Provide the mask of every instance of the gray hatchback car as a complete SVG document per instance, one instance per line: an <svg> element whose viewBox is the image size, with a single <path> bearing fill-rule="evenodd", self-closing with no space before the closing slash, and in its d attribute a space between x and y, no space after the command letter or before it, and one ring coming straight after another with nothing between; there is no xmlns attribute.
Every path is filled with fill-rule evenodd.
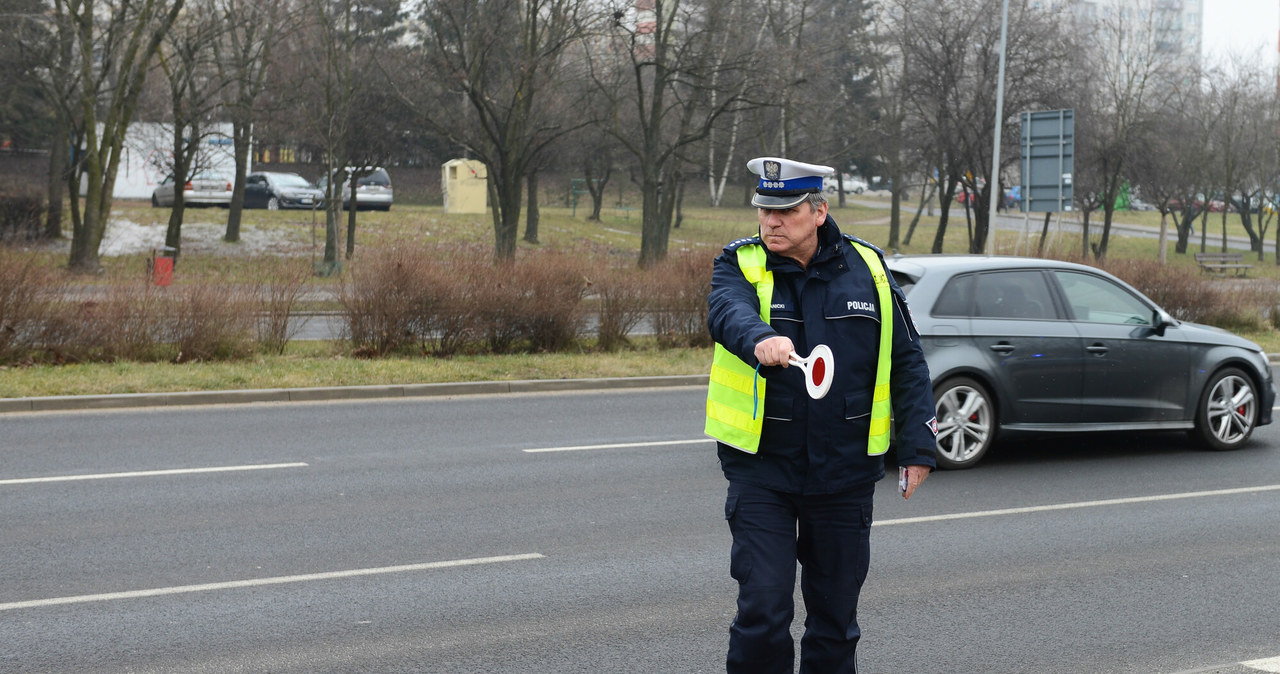
<svg viewBox="0 0 1280 674"><path fill-rule="evenodd" d="M1223 450L1243 446L1257 426L1270 424L1276 394L1268 359L1257 344L1213 327L1179 321L1129 285L1106 272L1084 265L1034 258L943 255L889 257L887 266L907 295L933 379L938 423L938 465L943 468L969 468L981 460L999 433L1185 430L1210 449Z"/></svg>

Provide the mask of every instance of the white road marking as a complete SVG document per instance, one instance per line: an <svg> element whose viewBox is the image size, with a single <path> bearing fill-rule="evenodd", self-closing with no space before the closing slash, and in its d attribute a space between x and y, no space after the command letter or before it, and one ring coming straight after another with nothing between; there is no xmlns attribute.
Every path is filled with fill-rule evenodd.
<svg viewBox="0 0 1280 674"><path fill-rule="evenodd" d="M86 595L70 596L4 603L0 603L0 611L4 611L72 604L142 598L189 593L314 581L352 578L357 577L478 565L494 563L530 560L544 558L543 554L535 553L507 555L406 565L273 577L234 581Z"/></svg>
<svg viewBox="0 0 1280 674"><path fill-rule="evenodd" d="M1248 661L1240 663L1244 666L1261 671L1276 673L1280 673L1280 656L1275 657Z"/></svg>
<svg viewBox="0 0 1280 674"><path fill-rule="evenodd" d="M705 442L714 442L713 438L702 438L682 440L627 443L569 446L553 447L521 450L527 453L540 453L608 449L663 446L700 443Z"/></svg>
<svg viewBox="0 0 1280 674"><path fill-rule="evenodd" d="M1266 485L1262 486L1147 496L1066 503L950 514L893 519L873 522L873 526L883 526L975 518L1105 506L1218 496L1263 492L1280 490L1280 485Z"/></svg>
<svg viewBox="0 0 1280 674"><path fill-rule="evenodd" d="M274 469L287 468L306 467L310 464L302 462L292 463L264 464L161 470L75 475L9 479L0 480L0 486L12 485L88 480L162 476Z"/></svg>

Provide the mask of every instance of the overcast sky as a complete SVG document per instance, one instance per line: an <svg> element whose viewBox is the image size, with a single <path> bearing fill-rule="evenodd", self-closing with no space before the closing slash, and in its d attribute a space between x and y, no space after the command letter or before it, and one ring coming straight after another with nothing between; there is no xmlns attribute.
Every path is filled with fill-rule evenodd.
<svg viewBox="0 0 1280 674"><path fill-rule="evenodd" d="M1203 49L1206 60L1220 60L1230 53L1235 53L1248 59L1260 58L1273 65L1277 62L1277 51L1280 41L1280 0L1204 0L1204 18Z"/></svg>

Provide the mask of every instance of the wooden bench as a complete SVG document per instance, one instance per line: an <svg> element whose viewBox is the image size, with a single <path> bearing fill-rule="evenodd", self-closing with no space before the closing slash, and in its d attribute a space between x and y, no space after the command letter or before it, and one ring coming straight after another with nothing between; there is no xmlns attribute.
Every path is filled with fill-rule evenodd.
<svg viewBox="0 0 1280 674"><path fill-rule="evenodd" d="M1196 252L1193 256L1203 272L1225 277L1228 272L1232 272L1239 276L1245 276L1253 264L1243 263L1243 253L1239 252L1213 253L1206 253Z"/></svg>

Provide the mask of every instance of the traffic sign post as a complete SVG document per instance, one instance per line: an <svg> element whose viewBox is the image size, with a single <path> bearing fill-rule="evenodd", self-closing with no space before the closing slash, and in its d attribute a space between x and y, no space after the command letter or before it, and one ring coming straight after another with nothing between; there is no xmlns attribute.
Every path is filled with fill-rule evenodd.
<svg viewBox="0 0 1280 674"><path fill-rule="evenodd" d="M1021 175L1020 182L1021 200L1020 207L1023 212L1055 212L1070 211L1073 195L1074 110L1066 109L1037 112L1021 112Z"/></svg>

